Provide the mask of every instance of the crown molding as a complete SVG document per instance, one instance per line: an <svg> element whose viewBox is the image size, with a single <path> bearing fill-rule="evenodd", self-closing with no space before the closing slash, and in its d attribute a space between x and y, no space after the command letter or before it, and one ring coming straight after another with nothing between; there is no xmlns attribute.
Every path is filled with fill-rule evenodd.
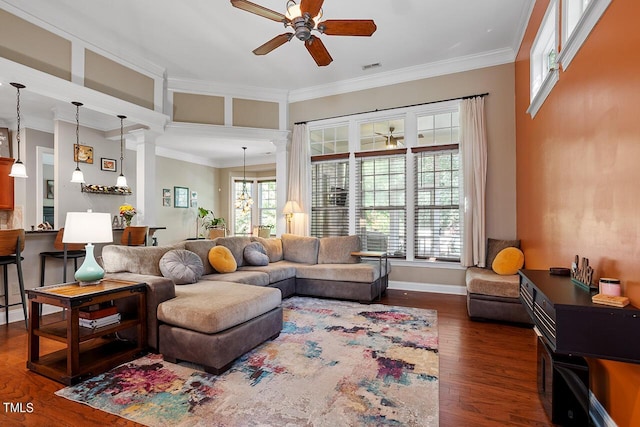
<svg viewBox="0 0 640 427"><path fill-rule="evenodd" d="M219 167L214 160L200 156L193 155L179 151L163 147L155 146L155 155L171 159L178 160L210 167Z"/></svg>
<svg viewBox="0 0 640 427"><path fill-rule="evenodd" d="M380 73L370 76L352 79L291 91L288 98L291 103L374 88L461 72L513 62L515 57L514 48L503 48L478 54L461 57Z"/></svg>
<svg viewBox="0 0 640 427"><path fill-rule="evenodd" d="M534 9L535 4L535 0L529 0L529 5L528 9L523 10L519 20L518 28L521 30L517 33L512 45L514 48L514 60L515 62L515 57L519 51L526 32L527 27L532 13Z"/></svg>

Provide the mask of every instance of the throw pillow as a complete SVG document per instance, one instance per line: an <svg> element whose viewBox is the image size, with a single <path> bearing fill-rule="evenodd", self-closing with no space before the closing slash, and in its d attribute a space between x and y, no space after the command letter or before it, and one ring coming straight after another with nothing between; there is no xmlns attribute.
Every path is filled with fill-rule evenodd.
<svg viewBox="0 0 640 427"><path fill-rule="evenodd" d="M248 265L259 266L265 266L269 264L269 258L264 247L261 243L257 242L253 242L244 247L244 258Z"/></svg>
<svg viewBox="0 0 640 427"><path fill-rule="evenodd" d="M190 251L182 249L170 250L162 256L158 265L163 276L172 279L176 285L189 284L195 283L202 277L204 269L202 261L198 255Z"/></svg>
<svg viewBox="0 0 640 427"><path fill-rule="evenodd" d="M219 273L228 273L235 272L237 268L237 264L235 259L231 250L224 246L216 246L211 248L208 254L208 259L213 268Z"/></svg>
<svg viewBox="0 0 640 427"><path fill-rule="evenodd" d="M490 269L492 268L493 261L498 253L505 248L510 247L520 248L520 240L502 240L489 238L487 244L486 261L485 268Z"/></svg>
<svg viewBox="0 0 640 427"><path fill-rule="evenodd" d="M494 272L500 275L514 275L524 266L524 254L520 249L513 247L507 247L499 252L496 256L492 264L492 268Z"/></svg>

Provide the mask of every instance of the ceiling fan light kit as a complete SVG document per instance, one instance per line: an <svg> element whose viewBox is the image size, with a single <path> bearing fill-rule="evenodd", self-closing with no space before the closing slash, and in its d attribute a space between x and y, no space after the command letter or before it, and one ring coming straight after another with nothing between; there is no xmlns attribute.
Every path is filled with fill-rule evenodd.
<svg viewBox="0 0 640 427"><path fill-rule="evenodd" d="M324 0L301 0L299 5L293 0L288 0L286 4L286 14L279 13L246 0L230 0L232 6L277 22L282 22L286 28L290 27L294 32L281 34L255 49L253 53L257 55L264 55L291 40L294 36L305 43L306 48L318 66L325 66L330 64L333 60L321 40L312 34L312 31L317 31L321 34L343 36L371 36L377 28L373 20L327 20L319 22L323 15L322 8Z"/></svg>

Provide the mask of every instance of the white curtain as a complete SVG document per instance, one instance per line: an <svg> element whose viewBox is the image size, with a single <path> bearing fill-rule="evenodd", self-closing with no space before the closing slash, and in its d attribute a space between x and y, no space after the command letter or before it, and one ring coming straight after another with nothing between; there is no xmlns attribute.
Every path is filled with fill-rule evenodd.
<svg viewBox="0 0 640 427"><path fill-rule="evenodd" d="M484 96L462 100L460 111L461 139L461 150L463 166L464 202L463 252L461 258L461 265L466 266L476 265L484 268L486 255L485 208L487 157L487 149L486 126L484 111Z"/></svg>
<svg viewBox="0 0 640 427"><path fill-rule="evenodd" d="M310 196L310 159L307 138L307 124L296 124L293 129L292 140L289 156L288 173L288 183L287 200L297 201L303 213L294 214L293 220L291 226L291 233L308 237L310 228L309 221L311 211Z"/></svg>

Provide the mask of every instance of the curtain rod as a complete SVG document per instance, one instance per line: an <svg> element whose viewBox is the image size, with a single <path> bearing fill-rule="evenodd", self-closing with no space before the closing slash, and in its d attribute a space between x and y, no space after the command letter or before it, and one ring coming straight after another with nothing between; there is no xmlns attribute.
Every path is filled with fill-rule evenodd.
<svg viewBox="0 0 640 427"><path fill-rule="evenodd" d="M397 107L391 107L387 108L379 109L356 113L346 114L329 117L318 119L297 122L293 124L295 125L306 124L310 121L314 121L334 119L338 118L371 113L386 111L391 110L402 108L409 108L419 106L451 101L458 100L462 100L469 99L477 97L484 97L489 95L489 93L485 93L481 94L471 95L441 100L433 101Z"/></svg>

